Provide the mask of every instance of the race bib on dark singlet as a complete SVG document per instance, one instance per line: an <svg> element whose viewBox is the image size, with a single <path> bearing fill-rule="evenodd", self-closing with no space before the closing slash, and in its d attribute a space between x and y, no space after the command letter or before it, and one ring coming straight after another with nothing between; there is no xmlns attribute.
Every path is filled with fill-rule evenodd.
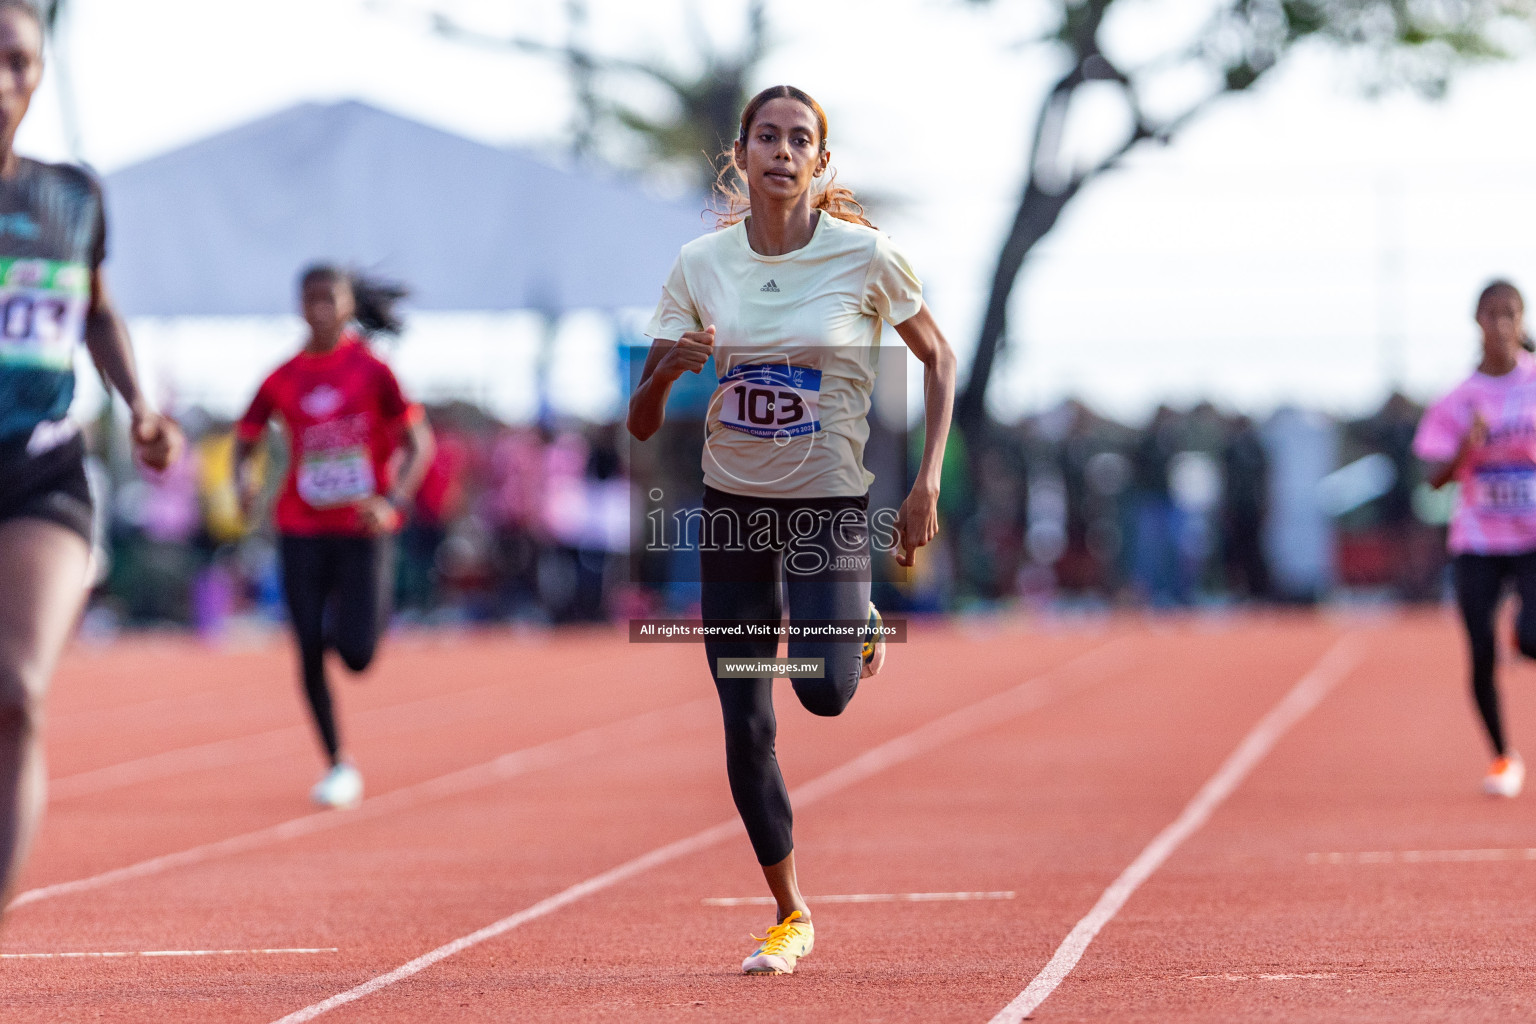
<svg viewBox="0 0 1536 1024"><path fill-rule="evenodd" d="M1480 511L1507 515L1528 514L1536 510L1536 467L1520 466L1491 466L1475 470L1469 488L1470 503Z"/></svg>
<svg viewBox="0 0 1536 1024"><path fill-rule="evenodd" d="M0 365L69 371L73 364L74 347L84 335L84 323L90 295L90 273L83 264L35 258L0 258Z"/></svg>
<svg viewBox="0 0 1536 1024"><path fill-rule="evenodd" d="M758 437L783 438L815 433L820 430L819 407L822 371L791 365L749 364L735 367L722 378L717 398L718 419L723 426Z"/></svg>

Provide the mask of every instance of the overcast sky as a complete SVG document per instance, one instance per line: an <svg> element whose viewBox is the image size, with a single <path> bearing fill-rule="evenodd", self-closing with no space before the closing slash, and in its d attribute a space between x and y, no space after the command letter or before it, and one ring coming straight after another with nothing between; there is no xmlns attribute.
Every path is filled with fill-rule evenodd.
<svg viewBox="0 0 1536 1024"><path fill-rule="evenodd" d="M1291 400L1339 411L1362 411L1380 400L1394 378L1419 398L1441 391L1470 369L1476 343L1469 307L1480 285L1493 274L1536 283L1536 135L1529 128L1536 62L1469 73L1438 105L1404 95L1366 101L1345 63L1323 52L1302 52L1251 95L1225 100L1169 147L1143 152L1083 194L1027 269L1017 294L1011 347L994 384L994 407L1008 417L1077 394L1115 414L1138 417L1159 401L1207 398L1257 412ZM490 142L554 151L571 109L560 73L533 58L454 44L434 37L420 14L427 0L135 0L75 0L67 48L87 160L105 172L302 100L356 98ZM1002 0L983 10L952 0L769 0L776 45L759 84L790 80L816 95L829 110L834 159L844 182L896 200L882 209L881 226L911 253L936 314L963 354L971 350L994 254L1019 184L1033 105L1053 69L1044 51L1019 47L1040 14L1035 4ZM649 53L682 52L682 0L591 0L600 41ZM559 0L464 0L446 5L486 26L549 34L559 30ZM56 158L68 155L53 70L17 143L21 151ZM1129 0L1140 33L1198 18L1204 0ZM1087 145L1114 128L1114 115L1087 110L1074 128ZM702 3L722 40L737 30L737 2Z"/></svg>

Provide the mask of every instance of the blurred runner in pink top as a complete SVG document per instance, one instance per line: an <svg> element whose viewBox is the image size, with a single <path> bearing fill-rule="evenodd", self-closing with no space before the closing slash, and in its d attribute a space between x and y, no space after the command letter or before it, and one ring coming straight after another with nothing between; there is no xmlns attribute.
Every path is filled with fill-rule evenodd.
<svg viewBox="0 0 1536 1024"><path fill-rule="evenodd" d="M1483 783L1490 795L1513 797L1521 791L1525 772L1519 755L1506 748L1494 675L1496 658L1495 625L1497 610L1507 583L1512 580L1521 600L1516 632L1520 652L1536 658L1536 361L1524 351L1523 300L1519 291L1507 281L1495 281L1484 289L1476 307L1476 320L1483 334L1482 357L1476 372L1426 412L1414 440L1414 451L1428 463L1427 481L1436 488L1454 480L1460 485L1448 541L1453 556L1457 597L1469 637L1473 694L1496 757Z"/></svg>
<svg viewBox="0 0 1536 1024"><path fill-rule="evenodd" d="M1414 440L1414 452L1427 463L1455 464L1452 477L1460 486L1447 542L1451 553L1512 554L1536 550L1536 358L1523 352L1516 355L1513 368L1499 376L1477 371L1425 412ZM1460 449L1474 434L1476 423L1479 442Z"/></svg>

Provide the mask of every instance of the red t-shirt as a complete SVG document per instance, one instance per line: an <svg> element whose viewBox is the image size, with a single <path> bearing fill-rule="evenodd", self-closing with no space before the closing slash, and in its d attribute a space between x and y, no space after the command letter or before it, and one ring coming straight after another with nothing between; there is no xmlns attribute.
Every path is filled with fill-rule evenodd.
<svg viewBox="0 0 1536 1024"><path fill-rule="evenodd" d="M284 419L290 446L289 469L275 508L276 526L280 533L296 535L367 535L355 505L372 496L388 493L391 456L398 445L405 426L422 416L421 408L406 401L392 370L349 333L332 352L318 356L301 352L274 371L262 384L251 405L236 427L240 439L256 441L274 414Z"/></svg>

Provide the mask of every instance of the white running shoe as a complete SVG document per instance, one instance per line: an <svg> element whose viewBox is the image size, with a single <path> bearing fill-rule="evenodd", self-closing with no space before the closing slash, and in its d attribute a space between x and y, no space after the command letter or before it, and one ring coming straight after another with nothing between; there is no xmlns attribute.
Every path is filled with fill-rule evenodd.
<svg viewBox="0 0 1536 1024"><path fill-rule="evenodd" d="M1511 798L1517 797L1522 790L1525 777L1523 762L1518 754L1511 752L1506 756L1496 759L1492 764L1483 782L1484 792L1490 795Z"/></svg>
<svg viewBox="0 0 1536 1024"><path fill-rule="evenodd" d="M355 767L347 763L338 763L312 788L311 799L315 804L328 807L347 809L354 808L362 802L364 789L362 776Z"/></svg>

